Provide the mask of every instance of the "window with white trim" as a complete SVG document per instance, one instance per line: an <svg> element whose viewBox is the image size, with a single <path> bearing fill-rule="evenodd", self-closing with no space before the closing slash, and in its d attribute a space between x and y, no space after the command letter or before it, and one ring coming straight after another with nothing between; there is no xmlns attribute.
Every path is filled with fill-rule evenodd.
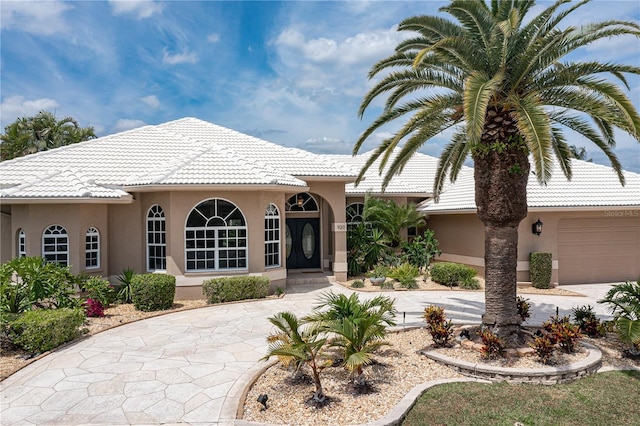
<svg viewBox="0 0 640 426"><path fill-rule="evenodd" d="M346 208L346 219L348 223L359 223L363 221L364 203L351 203Z"/></svg>
<svg viewBox="0 0 640 426"><path fill-rule="evenodd" d="M247 270L247 228L244 216L240 210L231 202L221 199L210 199L202 202L192 209L188 217L185 229L185 245L186 271Z"/></svg>
<svg viewBox="0 0 640 426"><path fill-rule="evenodd" d="M24 230L20 229L17 234L17 257L19 258L26 257L26 235Z"/></svg>
<svg viewBox="0 0 640 426"><path fill-rule="evenodd" d="M285 210L289 212L314 212L318 211L318 204L315 199L311 194L307 193L298 193L288 199L285 203Z"/></svg>
<svg viewBox="0 0 640 426"><path fill-rule="evenodd" d="M86 231L85 242L85 269L95 269L100 267L100 237L99 232L96 227L91 227Z"/></svg>
<svg viewBox="0 0 640 426"><path fill-rule="evenodd" d="M163 209L158 205L153 205L149 210L147 217L147 271L162 271L166 270L166 232L165 215Z"/></svg>
<svg viewBox="0 0 640 426"><path fill-rule="evenodd" d="M68 234L65 228L59 225L50 225L43 233L42 255L48 262L57 263L63 266L68 266L69 250L69 241Z"/></svg>
<svg viewBox="0 0 640 426"><path fill-rule="evenodd" d="M269 204L265 212L265 267L275 267L280 266L280 217L278 208L273 204Z"/></svg>

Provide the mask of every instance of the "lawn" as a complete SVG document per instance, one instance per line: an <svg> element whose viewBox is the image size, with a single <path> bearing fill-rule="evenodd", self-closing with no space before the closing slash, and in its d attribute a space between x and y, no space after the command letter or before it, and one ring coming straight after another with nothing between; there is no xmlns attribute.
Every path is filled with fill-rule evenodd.
<svg viewBox="0 0 640 426"><path fill-rule="evenodd" d="M478 383L453 383L430 388L416 403L403 423L404 426L428 425L497 425L512 426L518 422L527 425L578 425L582 426L595 425L640 425L640 371L613 371L598 374L567 384L550 386L498 383L489 385Z"/></svg>

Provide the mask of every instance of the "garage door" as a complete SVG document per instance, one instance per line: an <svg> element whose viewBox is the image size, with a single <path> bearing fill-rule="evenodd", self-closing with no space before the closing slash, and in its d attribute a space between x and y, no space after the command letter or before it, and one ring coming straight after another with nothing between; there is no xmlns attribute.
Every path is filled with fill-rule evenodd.
<svg viewBox="0 0 640 426"><path fill-rule="evenodd" d="M558 270L560 284L569 284L611 282L630 280L637 280L640 276L640 216L635 216L636 211L627 212L622 210L617 216L597 218L581 218L561 219L558 228Z"/></svg>

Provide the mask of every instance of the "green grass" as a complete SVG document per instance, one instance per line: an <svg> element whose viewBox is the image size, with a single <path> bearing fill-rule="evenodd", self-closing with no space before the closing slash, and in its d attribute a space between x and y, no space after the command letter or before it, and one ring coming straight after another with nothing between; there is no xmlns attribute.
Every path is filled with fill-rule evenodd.
<svg viewBox="0 0 640 426"><path fill-rule="evenodd" d="M614 371L603 373L599 373L571 383L551 386L498 383L489 385L478 383L454 383L436 386L426 391L405 419L402 426L431 425L497 425L512 426L517 422L527 425L597 426L640 425L640 371Z"/></svg>

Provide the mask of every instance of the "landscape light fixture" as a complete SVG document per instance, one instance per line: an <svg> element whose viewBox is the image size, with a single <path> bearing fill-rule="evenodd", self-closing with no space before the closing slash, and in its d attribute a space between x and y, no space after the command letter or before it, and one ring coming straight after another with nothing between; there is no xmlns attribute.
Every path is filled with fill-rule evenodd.
<svg viewBox="0 0 640 426"><path fill-rule="evenodd" d="M532 225L532 233L537 235L539 237L542 232L542 228L543 222L542 223L538 217L538 220L534 223Z"/></svg>
<svg viewBox="0 0 640 426"><path fill-rule="evenodd" d="M268 398L267 394L260 394L257 399L257 402L261 403L263 406L262 411L266 410L268 408L267 405Z"/></svg>

